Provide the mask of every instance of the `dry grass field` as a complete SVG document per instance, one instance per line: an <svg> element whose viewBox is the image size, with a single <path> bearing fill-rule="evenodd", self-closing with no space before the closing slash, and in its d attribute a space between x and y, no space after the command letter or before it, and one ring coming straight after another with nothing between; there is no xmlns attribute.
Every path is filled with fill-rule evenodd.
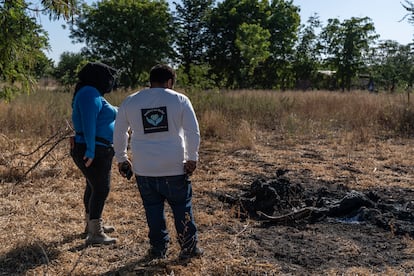
<svg viewBox="0 0 414 276"><path fill-rule="evenodd" d="M145 257L148 247L146 219L135 181L121 178L113 166L112 187L103 215L105 220L117 227L113 237L119 238L116 245L86 248L81 234L84 229L82 201L84 180L68 155L68 144L65 138L70 132L70 93L39 92L33 95L20 97L8 104L0 102L0 230L2 234L0 252L0 275L414 275L414 159L414 108L405 95L369 94L361 91L350 93L328 92L281 92L259 91L212 92L188 92L198 115L202 136L199 165L193 177L195 219L199 227L200 246L206 250L204 256L185 263L178 261L178 249L170 211L167 207L168 225L172 238L167 259L152 261ZM369 220L356 222L328 216L315 220L291 219L283 223L274 223L246 212L245 205L239 204L256 179L277 179L282 173L285 181L303 187L303 195L323 190L325 202L338 198L353 190L365 193L375 193L379 199L372 208L380 214L387 205L400 212L386 213L381 217L383 224ZM113 103L118 105L128 92L116 92L108 98ZM274 211L273 216L286 214L287 209ZM290 211L296 211L292 198ZM230 203L226 198L237 199Z"/></svg>

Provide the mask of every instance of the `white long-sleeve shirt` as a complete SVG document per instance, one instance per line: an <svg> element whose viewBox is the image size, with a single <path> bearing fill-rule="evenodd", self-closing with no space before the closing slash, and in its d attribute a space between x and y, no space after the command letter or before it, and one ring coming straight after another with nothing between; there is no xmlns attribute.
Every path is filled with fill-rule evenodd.
<svg viewBox="0 0 414 276"><path fill-rule="evenodd" d="M119 108L115 124L113 141L116 161L121 162L126 161L128 157L127 152L127 148L130 129L131 135L130 145L132 154L133 173L144 176L167 176L184 174L183 163L188 160L198 161L198 152L200 141L200 135L198 122L192 105L188 97L173 90L161 88L148 88L131 95L124 100Z"/></svg>

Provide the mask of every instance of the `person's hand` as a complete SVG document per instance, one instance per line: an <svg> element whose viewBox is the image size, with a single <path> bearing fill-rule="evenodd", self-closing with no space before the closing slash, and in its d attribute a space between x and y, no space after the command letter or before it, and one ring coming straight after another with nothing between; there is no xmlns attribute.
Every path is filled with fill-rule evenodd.
<svg viewBox="0 0 414 276"><path fill-rule="evenodd" d="M129 180L132 176L133 174L132 169L132 165L130 161L128 160L125 161L120 163L118 163L118 168L119 172L121 175Z"/></svg>
<svg viewBox="0 0 414 276"><path fill-rule="evenodd" d="M93 158L89 158L85 156L84 156L83 160L85 161L85 167L89 167L92 163L93 162Z"/></svg>
<svg viewBox="0 0 414 276"><path fill-rule="evenodd" d="M187 160L184 164L184 172L189 175L191 175L195 170L197 165L197 161L189 160Z"/></svg>

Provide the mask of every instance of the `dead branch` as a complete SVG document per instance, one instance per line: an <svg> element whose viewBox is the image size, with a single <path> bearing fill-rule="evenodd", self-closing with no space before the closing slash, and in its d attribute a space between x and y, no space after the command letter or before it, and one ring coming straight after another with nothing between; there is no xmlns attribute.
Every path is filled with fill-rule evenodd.
<svg viewBox="0 0 414 276"><path fill-rule="evenodd" d="M324 212L324 210L319 208L313 207L306 207L296 211L284 215L278 216L271 216L259 211L256 212L259 216L268 220L273 223L279 224L292 223L298 220L304 219L309 217L314 213Z"/></svg>
<svg viewBox="0 0 414 276"><path fill-rule="evenodd" d="M0 136L4 138L6 140L7 140L8 143L13 145L13 149L16 148L16 144L7 136L6 135L1 133Z"/></svg>
<svg viewBox="0 0 414 276"><path fill-rule="evenodd" d="M39 242L38 245L40 248L45 259L46 263L46 270L45 275L49 274L47 272L50 262L46 252L42 245Z"/></svg>
<svg viewBox="0 0 414 276"><path fill-rule="evenodd" d="M15 156L21 156L26 157L31 155L38 151L43 147L49 143L52 140L60 134L58 131L57 133L56 133L47 139L34 150L32 152L28 153L22 153L20 152L13 155Z"/></svg>
<svg viewBox="0 0 414 276"><path fill-rule="evenodd" d="M243 233L246 229L247 231L248 226L249 228L249 223L247 223L242 230L238 232L235 236L236 237Z"/></svg>
<svg viewBox="0 0 414 276"><path fill-rule="evenodd" d="M68 131L65 133L56 141L55 142L43 155L40 159L25 172L23 178L25 178L34 168L38 166L41 162L56 146L62 141L68 138L70 133L72 133L72 131ZM58 135L54 135L55 137Z"/></svg>
<svg viewBox="0 0 414 276"><path fill-rule="evenodd" d="M69 275L75 275L73 274L78 265L82 259L82 258L85 253L87 249L86 247L85 249L81 251L81 253L75 262L73 266L71 271L70 271Z"/></svg>
<svg viewBox="0 0 414 276"><path fill-rule="evenodd" d="M39 145L36 149L29 153L16 153L15 156L17 155L22 156L29 156L40 150L41 148L50 143L50 142L61 134L61 132L60 130L58 131ZM68 121L66 121L67 125L65 131L66 132L62 135L66 137L74 131L72 127L70 125Z"/></svg>

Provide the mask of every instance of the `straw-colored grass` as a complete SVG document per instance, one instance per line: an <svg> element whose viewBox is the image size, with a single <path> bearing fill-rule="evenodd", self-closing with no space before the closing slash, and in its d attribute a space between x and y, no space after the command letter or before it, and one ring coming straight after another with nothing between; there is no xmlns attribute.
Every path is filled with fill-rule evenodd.
<svg viewBox="0 0 414 276"><path fill-rule="evenodd" d="M323 91L307 92L246 91L224 91L220 92L202 91L188 93L198 116L203 137L234 139L235 134L241 132L240 128L253 133L257 131L270 131L279 133L284 136L295 135L300 135L316 137L322 135L341 135L352 132L357 142L369 141L370 137L381 135L406 136L414 133L414 104L407 101L406 95L400 94L372 94L364 92L353 92L347 93ZM32 95L23 95L15 99L10 103L0 102L0 122L2 126L2 133L27 137L35 136L46 137L70 125L71 102L72 94L47 90L40 90ZM134 91L117 91L106 96L112 104L119 105L125 97Z"/></svg>
<svg viewBox="0 0 414 276"><path fill-rule="evenodd" d="M2 245L0 249L0 275L337 275L414 275L413 251L414 243L411 237L398 237L391 232L365 229L361 232L352 226L340 228L332 224L303 225L298 227L279 226L263 230L255 219L240 220L240 210L217 199L220 194L238 195L241 189L246 189L255 177L274 174L277 168L287 169L297 174L328 183L339 181L352 189L412 189L414 184L414 144L411 138L413 131L413 107L403 95L370 94L366 93L249 91L197 92L188 93L198 116L202 137L198 167L193 177L194 211L199 230L200 244L206 255L187 264L177 261L179 251L172 221L171 210L167 208L168 227L172 237L168 259L150 262L145 259L148 243L145 215L135 182L121 178L114 165L111 192L103 213L104 220L116 226L116 232L111 234L119 240L115 246L85 247L81 234L84 228L82 200L84 180L70 158L66 141L59 143L32 171L27 172L54 144L59 135L37 150L41 144L56 133L65 134L70 124L70 93L40 91L34 94L17 98L10 103L0 103L0 123L2 127L0 138L0 230L2 234ZM316 259L315 252L324 252L322 264L303 266L302 258ZM131 90L108 95L109 101L117 106ZM279 248L275 253L268 248ZM375 238L377 243L368 242Z"/></svg>

